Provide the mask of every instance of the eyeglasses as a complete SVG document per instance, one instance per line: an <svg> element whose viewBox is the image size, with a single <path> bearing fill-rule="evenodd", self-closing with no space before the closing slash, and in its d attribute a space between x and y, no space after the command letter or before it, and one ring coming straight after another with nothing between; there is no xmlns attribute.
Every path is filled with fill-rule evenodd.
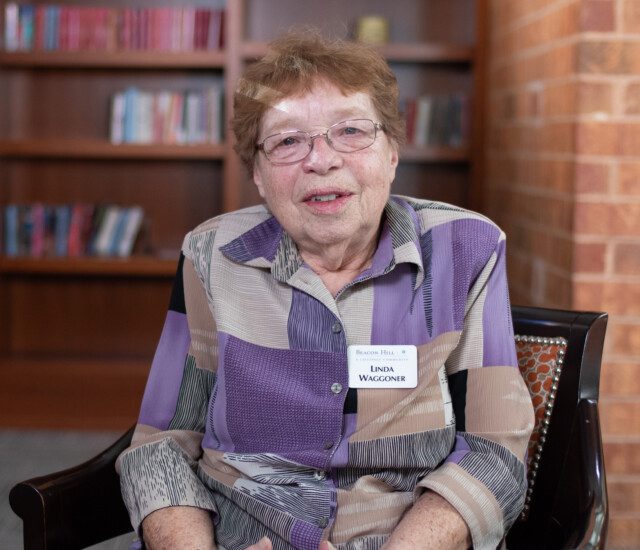
<svg viewBox="0 0 640 550"><path fill-rule="evenodd" d="M256 145L257 150L262 150L266 157L272 164L279 165L293 164L302 160L309 155L313 148L314 140L319 137L324 137L328 145L336 151L346 153L356 152L371 146L377 137L377 132L384 129L381 123L375 122L369 119L356 119L339 122L331 126L324 132L312 134L302 131L289 131L268 136L260 143Z"/></svg>

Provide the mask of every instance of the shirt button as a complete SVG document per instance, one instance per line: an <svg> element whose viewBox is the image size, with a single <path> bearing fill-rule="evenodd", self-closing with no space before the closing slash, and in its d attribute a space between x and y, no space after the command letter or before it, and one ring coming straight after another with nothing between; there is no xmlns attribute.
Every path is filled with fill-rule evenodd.
<svg viewBox="0 0 640 550"><path fill-rule="evenodd" d="M329 523L328 518L324 517L320 517L318 521L318 526L321 528L325 528L328 524Z"/></svg>
<svg viewBox="0 0 640 550"><path fill-rule="evenodd" d="M315 480L320 481L324 480L326 477L326 472L321 470L316 470L313 476Z"/></svg>
<svg viewBox="0 0 640 550"><path fill-rule="evenodd" d="M330 441L326 441L324 444L325 451L326 450L330 450L334 445L334 443Z"/></svg>
<svg viewBox="0 0 640 550"><path fill-rule="evenodd" d="M334 334L338 334L342 331L342 327L341 323L337 322L335 322L332 326L332 328L331 329Z"/></svg>
<svg viewBox="0 0 640 550"><path fill-rule="evenodd" d="M331 385L331 390L334 394L338 394L342 392L343 387L341 384L336 382Z"/></svg>

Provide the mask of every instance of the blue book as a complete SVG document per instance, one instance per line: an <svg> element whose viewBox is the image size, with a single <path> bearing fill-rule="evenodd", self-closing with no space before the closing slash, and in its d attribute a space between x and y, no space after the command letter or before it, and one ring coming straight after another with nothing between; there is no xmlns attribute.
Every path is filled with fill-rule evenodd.
<svg viewBox="0 0 640 550"><path fill-rule="evenodd" d="M5 206L5 255L14 257L18 255L18 225L19 221L18 210L18 206L14 204Z"/></svg>
<svg viewBox="0 0 640 550"><path fill-rule="evenodd" d="M55 255L59 257L66 257L68 253L68 243L71 214L71 207L68 205L60 205L55 207L54 238L54 245Z"/></svg>
<svg viewBox="0 0 640 550"><path fill-rule="evenodd" d="M139 93L137 89L133 88L128 88L125 92L124 123L124 134L123 143L129 143L134 142L136 138L136 129L135 125L136 119L136 106Z"/></svg>

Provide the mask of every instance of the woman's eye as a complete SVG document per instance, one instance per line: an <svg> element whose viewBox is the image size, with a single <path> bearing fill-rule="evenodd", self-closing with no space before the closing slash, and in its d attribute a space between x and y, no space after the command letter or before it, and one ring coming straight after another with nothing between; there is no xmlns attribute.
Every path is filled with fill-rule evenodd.
<svg viewBox="0 0 640 550"><path fill-rule="evenodd" d="M343 129L342 133L349 136L352 135L356 135L360 133L360 129L357 128L352 126L348 126Z"/></svg>
<svg viewBox="0 0 640 550"><path fill-rule="evenodd" d="M276 146L279 147L289 147L297 145L301 143L301 138L298 136L288 136L283 138L278 142Z"/></svg>

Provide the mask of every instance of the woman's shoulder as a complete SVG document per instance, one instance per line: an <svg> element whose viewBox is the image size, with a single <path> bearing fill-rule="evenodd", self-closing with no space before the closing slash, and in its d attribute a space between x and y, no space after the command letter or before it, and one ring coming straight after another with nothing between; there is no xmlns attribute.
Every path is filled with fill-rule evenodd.
<svg viewBox="0 0 640 550"><path fill-rule="evenodd" d="M444 202L403 196L393 195L392 199L402 203L413 212L419 224L421 236L439 227L451 232L452 236L473 238L474 234L491 235L495 238L503 238L503 232L495 222L483 214L455 205Z"/></svg>
<svg viewBox="0 0 640 550"><path fill-rule="evenodd" d="M265 205L257 205L230 212L221 214L204 221L186 234L183 243L183 252L188 255L194 251L194 247L200 249L204 242L219 247L227 243L272 217Z"/></svg>

